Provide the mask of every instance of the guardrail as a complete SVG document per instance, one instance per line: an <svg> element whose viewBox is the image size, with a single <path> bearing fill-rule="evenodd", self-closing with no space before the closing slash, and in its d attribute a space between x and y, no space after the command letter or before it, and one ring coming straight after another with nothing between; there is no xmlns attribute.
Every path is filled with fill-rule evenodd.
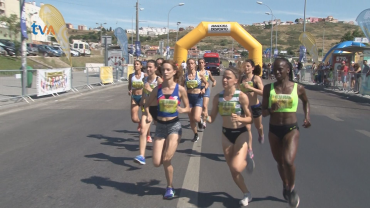
<svg viewBox="0 0 370 208"><path fill-rule="evenodd" d="M22 70L0 70L0 106L19 102L23 101L28 102L33 102L37 95L37 71L40 69L28 69L27 72L27 87L26 85L27 93L24 95L22 95ZM71 70L71 91L74 92L84 89L92 89L95 87L101 86L105 85L101 83L100 74L100 67L72 67ZM116 68L113 68L112 74L114 82L126 81L127 69L123 71Z"/></svg>

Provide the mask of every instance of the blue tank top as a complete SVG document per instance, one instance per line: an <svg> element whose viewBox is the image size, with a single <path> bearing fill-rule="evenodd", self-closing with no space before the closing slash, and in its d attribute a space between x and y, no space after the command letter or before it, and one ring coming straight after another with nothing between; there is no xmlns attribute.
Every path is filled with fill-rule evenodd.
<svg viewBox="0 0 370 208"><path fill-rule="evenodd" d="M159 85L158 87L157 98L157 105L158 103L157 110L157 116L160 117L177 117L178 115L177 106L180 106L181 98L180 100L179 93L179 86L177 83L176 86L174 90L170 96L166 95L163 94L162 89L162 85Z"/></svg>
<svg viewBox="0 0 370 208"><path fill-rule="evenodd" d="M195 79L191 80L188 78L188 74L186 72L185 81L186 87L189 89L194 89L199 88L200 90L201 86L201 80L199 79L198 72L196 72Z"/></svg>

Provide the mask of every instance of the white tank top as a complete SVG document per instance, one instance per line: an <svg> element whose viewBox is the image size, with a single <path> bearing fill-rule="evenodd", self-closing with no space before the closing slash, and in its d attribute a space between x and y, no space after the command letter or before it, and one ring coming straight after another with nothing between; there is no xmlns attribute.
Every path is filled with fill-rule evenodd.
<svg viewBox="0 0 370 208"><path fill-rule="evenodd" d="M145 73L141 72L141 76L138 80L135 76L135 73L133 73L131 79L132 89L142 89L144 87L144 83L142 79L144 78L144 74Z"/></svg>

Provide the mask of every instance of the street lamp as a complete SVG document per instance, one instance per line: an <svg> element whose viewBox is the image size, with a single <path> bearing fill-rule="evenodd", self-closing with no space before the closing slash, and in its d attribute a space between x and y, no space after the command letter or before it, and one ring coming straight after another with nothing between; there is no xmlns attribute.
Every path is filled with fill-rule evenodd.
<svg viewBox="0 0 370 208"><path fill-rule="evenodd" d="M277 50L277 28L276 28L275 27L276 37L275 50ZM265 14L270 15L272 15L275 20L275 22L277 18L275 18L277 17L272 14L269 13L271 12L265 12ZM276 21L276 26L277 27L277 26L278 25Z"/></svg>
<svg viewBox="0 0 370 208"><path fill-rule="evenodd" d="M270 7L262 2L260 1L255 2L260 5L264 5L269 8L271 16L271 40L270 55L270 62L271 64L272 46L272 41L273 27L272 20L273 22L273 13Z"/></svg>
<svg viewBox="0 0 370 208"><path fill-rule="evenodd" d="M167 26L168 30L167 41L167 56L168 58L166 59L169 59L169 50L170 52L169 45L169 16L172 9L178 6L182 6L186 3L179 3L179 4L174 6L169 10L168 15L168 22Z"/></svg>
<svg viewBox="0 0 370 208"><path fill-rule="evenodd" d="M177 22L177 30L176 41L177 43L178 38L179 26L181 23L182 22Z"/></svg>

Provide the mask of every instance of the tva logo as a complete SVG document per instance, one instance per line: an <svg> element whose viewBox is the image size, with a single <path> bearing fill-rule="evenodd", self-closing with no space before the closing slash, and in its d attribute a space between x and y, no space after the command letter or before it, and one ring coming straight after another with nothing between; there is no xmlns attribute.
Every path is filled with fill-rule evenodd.
<svg viewBox="0 0 370 208"><path fill-rule="evenodd" d="M44 35L45 33L45 31L48 36L50 33L54 35L55 37L55 33L53 27L50 25L48 29L47 29L47 25L46 27L45 25L43 31L40 25L36 25L34 22L31 26L33 29L33 31L32 31L35 36L36 34L37 36L38 32L36 32L36 28L38 27L41 34ZM46 32L46 28L47 30L47 32Z"/></svg>

